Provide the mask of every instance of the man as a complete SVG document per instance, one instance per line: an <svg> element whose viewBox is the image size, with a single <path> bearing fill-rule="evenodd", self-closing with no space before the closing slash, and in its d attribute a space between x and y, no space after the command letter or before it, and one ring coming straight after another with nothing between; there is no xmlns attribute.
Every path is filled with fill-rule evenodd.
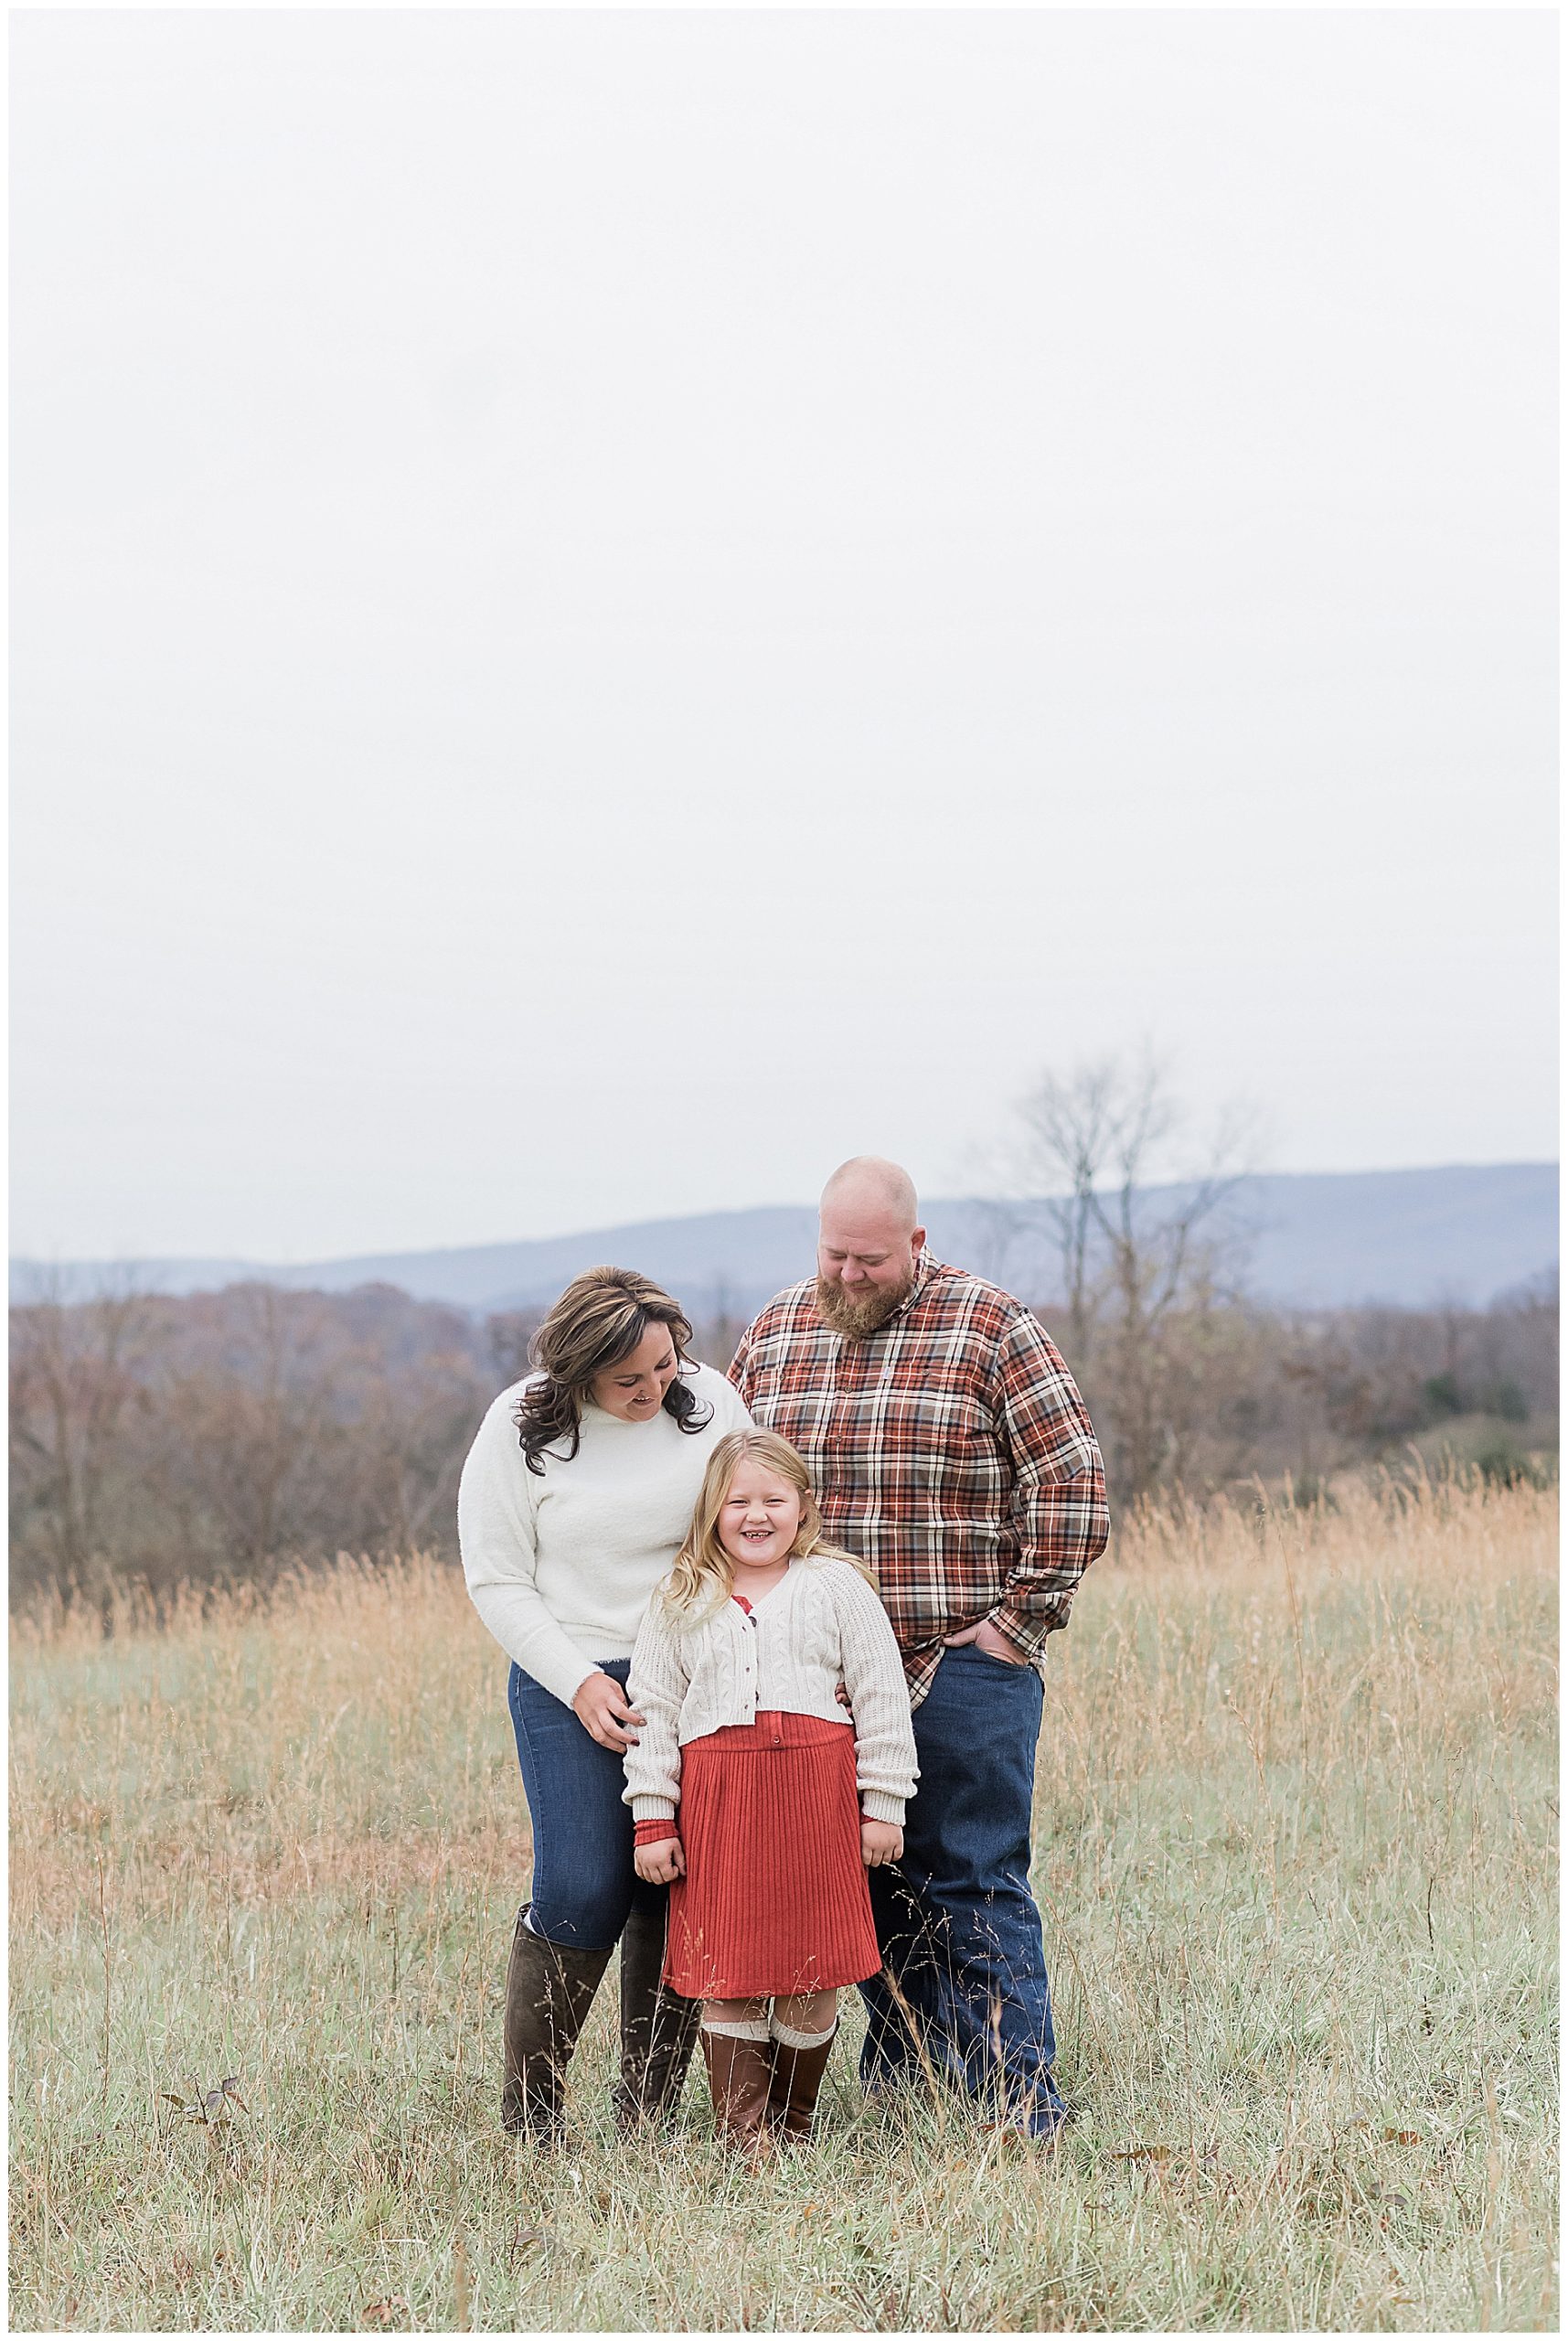
<svg viewBox="0 0 1568 2341"><path fill-rule="evenodd" d="M880 1158L856 1158L835 1171L822 1197L816 1276L781 1293L743 1333L730 1374L757 1422L789 1438L809 1464L828 1534L875 1567L909 1677L920 1771L900 1866L869 1873L885 1972L862 1988L869 2016L861 2079L873 2093L943 2070L1006 2127L1048 2138L1064 2117L1051 2071L1055 2047L1040 1916L1028 1885L1034 1758L1044 1699L1040 1670L1049 1634L1065 1625L1073 1591L1109 1534L1102 1460L1090 1420L1061 1357L1029 1310L1004 1291L931 1256L908 1174Z"/></svg>

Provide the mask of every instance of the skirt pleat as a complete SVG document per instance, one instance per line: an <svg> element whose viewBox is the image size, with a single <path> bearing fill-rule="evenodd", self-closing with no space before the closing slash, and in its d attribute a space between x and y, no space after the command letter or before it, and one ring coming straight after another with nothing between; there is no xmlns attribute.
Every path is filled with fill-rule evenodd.
<svg viewBox="0 0 1568 2341"><path fill-rule="evenodd" d="M674 1990L695 1998L733 1998L810 1993L864 1981L881 1966L861 1849L853 1726L792 1714L760 1713L753 1725L730 1726L688 1743L682 1750L680 1829L687 1875L670 1887L666 1979Z"/></svg>

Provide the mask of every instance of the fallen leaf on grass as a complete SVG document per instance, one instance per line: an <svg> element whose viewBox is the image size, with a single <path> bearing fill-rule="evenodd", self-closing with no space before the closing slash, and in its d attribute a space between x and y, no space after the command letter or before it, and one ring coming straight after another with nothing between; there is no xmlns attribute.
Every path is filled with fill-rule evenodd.
<svg viewBox="0 0 1568 2341"><path fill-rule="evenodd" d="M1384 2141L1403 2145L1415 2145L1423 2143L1423 2134L1413 2131L1386 2127L1382 2133Z"/></svg>
<svg viewBox="0 0 1568 2341"><path fill-rule="evenodd" d="M382 2325L391 2323L400 2314L406 2316L408 2313L408 2302L400 2296L390 2296L364 2304L361 2311L361 2319L365 2324Z"/></svg>
<svg viewBox="0 0 1568 2341"><path fill-rule="evenodd" d="M1168 2144L1147 2144L1117 2151L1112 2158L1132 2162L1147 2161L1164 2162L1170 2160L1174 2150Z"/></svg>
<svg viewBox="0 0 1568 2341"><path fill-rule="evenodd" d="M177 2107L187 2119L197 2122L210 2124L227 2116L230 2104L237 2105L243 2111L249 2111L240 2094L237 2075L224 2078L216 2087L188 2098L168 2091L160 2092L163 2100Z"/></svg>

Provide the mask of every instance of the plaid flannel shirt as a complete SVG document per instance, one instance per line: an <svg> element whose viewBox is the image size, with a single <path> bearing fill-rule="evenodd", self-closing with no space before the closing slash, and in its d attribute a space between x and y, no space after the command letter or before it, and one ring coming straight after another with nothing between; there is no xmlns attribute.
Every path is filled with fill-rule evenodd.
<svg viewBox="0 0 1568 2341"><path fill-rule="evenodd" d="M922 1253L912 1294L884 1326L864 1339L841 1338L820 1320L812 1278L787 1289L763 1310L742 1335L729 1374L757 1424L785 1436L804 1456L818 1492L827 1535L872 1566L901 1652L914 1705L925 1695L940 1661L944 1638L987 1618L1038 1667L1049 1634L1063 1626L1081 1576L1108 1540L1103 1461L1090 1420L1062 1358L1031 1313L1005 1291Z"/></svg>

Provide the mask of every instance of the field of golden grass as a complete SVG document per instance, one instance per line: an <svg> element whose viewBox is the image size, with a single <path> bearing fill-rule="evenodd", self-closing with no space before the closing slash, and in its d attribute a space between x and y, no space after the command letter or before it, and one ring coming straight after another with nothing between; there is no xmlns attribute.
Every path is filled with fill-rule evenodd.
<svg viewBox="0 0 1568 2341"><path fill-rule="evenodd" d="M112 1633L68 1615L15 1629L12 1646L11 2322L22 2329L958 2330L1530 2329L1555 2325L1556 1511L1550 1493L1438 1485L1342 1493L1338 1510L1168 1511L1123 1526L1051 1651L1034 1855L1073 2121L1054 2152L978 2135L947 2099L870 2111L857 2097L850 2037L830 2069L820 2142L761 2176L726 2166L693 2078L673 2137L622 2146L609 2120L610 1989L580 2053L571 2144L546 2156L496 2130L499 1995L511 1916L528 1883L528 1841L496 1653L452 1570L421 1559L285 1584L270 1602L188 1603L155 1628L126 1604Z"/></svg>

